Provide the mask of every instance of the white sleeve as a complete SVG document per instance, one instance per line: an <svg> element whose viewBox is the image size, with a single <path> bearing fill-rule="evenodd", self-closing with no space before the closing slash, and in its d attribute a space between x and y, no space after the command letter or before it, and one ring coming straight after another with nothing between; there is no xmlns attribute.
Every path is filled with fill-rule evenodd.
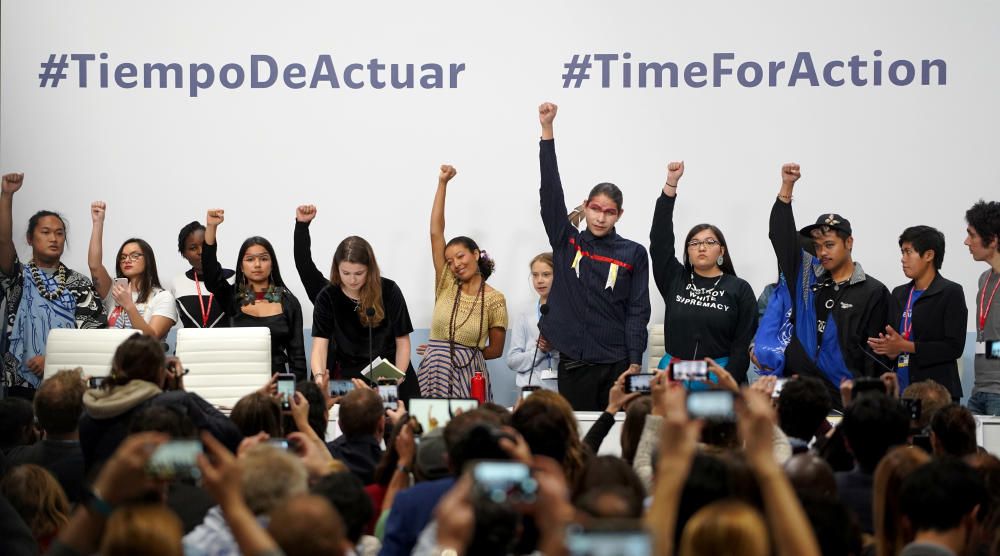
<svg viewBox="0 0 1000 556"><path fill-rule="evenodd" d="M510 330L509 343L510 347L506 357L506 363L509 368L519 373L526 373L530 372L532 367L531 362L532 351L529 350L529 336L526 332L526 319L524 314L518 314L514 323Z"/></svg>
<svg viewBox="0 0 1000 556"><path fill-rule="evenodd" d="M176 323L178 321L177 310L174 296L168 290L159 290L149 301L144 316L148 323L154 316L162 316Z"/></svg>

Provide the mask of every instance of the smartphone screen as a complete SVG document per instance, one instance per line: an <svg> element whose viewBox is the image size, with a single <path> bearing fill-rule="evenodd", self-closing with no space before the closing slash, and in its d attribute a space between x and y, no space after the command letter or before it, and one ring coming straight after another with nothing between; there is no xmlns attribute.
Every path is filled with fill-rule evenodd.
<svg viewBox="0 0 1000 556"><path fill-rule="evenodd" d="M329 383L329 392L331 396L336 397L344 396L355 388L353 382L350 380L331 380Z"/></svg>
<svg viewBox="0 0 1000 556"><path fill-rule="evenodd" d="M383 407L386 409L395 409L397 405L398 395L397 385L393 384L394 385L378 385L378 392L383 401Z"/></svg>
<svg viewBox="0 0 1000 556"><path fill-rule="evenodd" d="M115 278L114 280L114 284L117 285L124 287L128 285L128 278Z"/></svg>
<svg viewBox="0 0 1000 556"><path fill-rule="evenodd" d="M508 461L481 461L474 464L472 472L474 483L474 491L479 499L502 505L512 503L533 503L537 493L538 484L532 476L530 468L523 463Z"/></svg>
<svg viewBox="0 0 1000 556"><path fill-rule="evenodd" d="M774 389L772 395L773 398L779 398L780 394L788 380L788 378L777 378L775 384Z"/></svg>
<svg viewBox="0 0 1000 556"><path fill-rule="evenodd" d="M675 381L704 381L708 379L707 361L677 361L670 366L671 372L671 379Z"/></svg>
<svg viewBox="0 0 1000 556"><path fill-rule="evenodd" d="M647 394L651 392L651 382L655 375L645 373L639 374L627 375L625 385L625 392L630 393L637 393Z"/></svg>
<svg viewBox="0 0 1000 556"><path fill-rule="evenodd" d="M286 373L278 374L277 385L277 390L280 401L281 409L286 411L291 409L291 401L294 397L296 380L294 374Z"/></svg>
<svg viewBox="0 0 1000 556"><path fill-rule="evenodd" d="M523 400L527 398L532 394L537 391L541 389L540 387L536 386L526 386L522 387L520 395L521 399Z"/></svg>
<svg viewBox="0 0 1000 556"><path fill-rule="evenodd" d="M985 355L987 359L1000 359L1000 341L991 340L986 342L986 350Z"/></svg>
<svg viewBox="0 0 1000 556"><path fill-rule="evenodd" d="M735 420L734 401L734 393L724 390L701 390L690 392L687 397L687 410L692 419L705 418L703 419Z"/></svg>
<svg viewBox="0 0 1000 556"><path fill-rule="evenodd" d="M425 433L446 425L458 410L465 411L470 411L478 407L478 401L474 399L422 398L411 398L408 403L408 413L418 421Z"/></svg>
<svg viewBox="0 0 1000 556"><path fill-rule="evenodd" d="M624 556L647 556L653 553L649 534L644 531L585 531L578 527L572 527L567 531L566 542L566 548L571 556L605 556L610 554Z"/></svg>
<svg viewBox="0 0 1000 556"><path fill-rule="evenodd" d="M174 440L160 445L154 452L146 465L146 472L156 478L169 480L177 478L192 478L196 479L200 477L200 470L197 466L196 459L198 454L203 452L202 442L195 440Z"/></svg>
<svg viewBox="0 0 1000 556"><path fill-rule="evenodd" d="M88 377L88 387L91 389L100 389L107 377Z"/></svg>

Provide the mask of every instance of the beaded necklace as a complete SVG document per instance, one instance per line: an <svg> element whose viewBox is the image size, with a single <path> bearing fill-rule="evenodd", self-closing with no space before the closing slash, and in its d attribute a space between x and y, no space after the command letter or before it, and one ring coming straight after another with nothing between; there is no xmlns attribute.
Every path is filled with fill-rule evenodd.
<svg viewBox="0 0 1000 556"><path fill-rule="evenodd" d="M29 270L36 288L41 296L50 301L54 301L61 298L65 290L66 280L66 268L63 264L59 263L55 272L54 276L57 286L53 291L48 291L42 272L33 259L28 264Z"/></svg>

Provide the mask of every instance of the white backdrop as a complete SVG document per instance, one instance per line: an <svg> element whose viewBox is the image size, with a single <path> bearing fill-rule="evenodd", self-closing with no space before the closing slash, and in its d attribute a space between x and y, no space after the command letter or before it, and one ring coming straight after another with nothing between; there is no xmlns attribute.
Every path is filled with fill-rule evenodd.
<svg viewBox="0 0 1000 556"><path fill-rule="evenodd" d="M975 278L985 267L972 261L964 245L964 212L978 197L996 198L1000 79L994 57L1000 50L1000 4L991 2L847 1L835 5L797 2L457 2L197 2L185 0L164 3L3 1L0 67L0 170L26 172L25 187L15 200L15 238L22 238L27 217L41 207L65 212L70 224L69 266L85 272L90 201L108 201L105 255L108 265L124 237L139 235L154 245L164 282L185 268L175 249L178 228L214 207L226 208L227 220L220 232L222 260L231 267L243 237L257 233L274 241L286 281L305 300L293 266L291 244L295 205L314 202L320 211L312 227L315 259L326 270L336 244L347 234L364 235L374 246L384 274L402 285L416 328L428 328L433 302L427 221L439 163L452 163L460 170L449 196L447 235L471 235L498 260L493 285L505 293L513 313L531 301L527 261L547 246L538 214L537 105L547 99L561 105L555 131L568 202L575 203L598 181L615 181L626 194L620 234L647 244L651 213L670 159L687 161L676 218L680 235L701 220L718 224L727 235L737 270L758 291L777 274L766 231L768 211L778 187L781 162L801 162L803 175L794 201L800 224L813 221L819 212L841 212L855 225L855 258L890 287L903 282L895 239L906 225L933 224L948 236L944 274L964 284L971 305ZM707 62L718 52L733 52L737 61L794 61L799 51L811 52L819 73L826 60L884 60L944 60L946 83L895 85L867 86L787 86L788 68L775 86L742 87L731 74L717 87L633 88L601 87L597 73L578 88L563 88L564 65L574 54L631 53L631 61ZM191 97L187 69L191 63L250 65L251 54L267 54L283 65L299 61L312 70L318 55L329 54L338 72L353 62L466 64L453 89L382 89L321 86L294 90L279 83L269 88L212 86ZM105 53L111 65L152 63L180 63L183 88L100 87L97 61L90 64L88 87L81 87L75 62L58 87L40 87L40 66L51 54ZM653 320L662 321L662 298L652 290Z"/></svg>

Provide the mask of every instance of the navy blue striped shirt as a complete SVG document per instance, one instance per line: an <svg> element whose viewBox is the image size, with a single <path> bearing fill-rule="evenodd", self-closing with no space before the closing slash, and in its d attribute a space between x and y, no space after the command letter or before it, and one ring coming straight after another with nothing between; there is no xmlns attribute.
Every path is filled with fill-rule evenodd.
<svg viewBox="0 0 1000 556"><path fill-rule="evenodd" d="M549 311L540 321L541 333L563 357L598 364L606 364L627 360L633 364L641 364L647 341L647 326L651 312L648 288L648 261L646 249L640 244L621 237L613 229L604 237L596 237L588 231L580 232L570 224L556 158L554 140L541 140L540 145L540 164L541 180L540 195L542 220L554 255L554 279L548 299ZM612 286L608 287L610 266L618 265L617 277ZM581 256L576 269L571 268L579 252Z"/></svg>

